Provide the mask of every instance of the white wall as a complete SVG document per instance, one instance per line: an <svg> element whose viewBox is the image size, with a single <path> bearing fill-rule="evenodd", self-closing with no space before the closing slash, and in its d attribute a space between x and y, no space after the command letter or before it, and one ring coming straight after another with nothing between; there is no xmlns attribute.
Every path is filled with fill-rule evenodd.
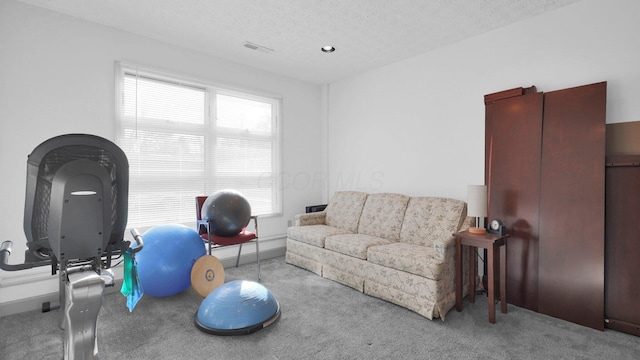
<svg viewBox="0 0 640 360"><path fill-rule="evenodd" d="M24 250L23 215L27 155L44 140L63 133L89 133L115 140L114 61L121 60L241 88L283 96L283 166L284 216L260 219L260 238L279 238L282 247L288 219L304 211L304 205L319 203L324 200L325 182L315 183L309 180L324 173L323 90L320 86L283 77L89 22L10 0L1 0L0 5L0 162L3 171L0 180L0 241L13 239L14 247L10 263L22 263ZM18 272L0 272L0 303L36 296L44 287L57 291L57 283L49 281L46 285L32 283L43 276L31 276L34 271ZM51 269L41 268L34 273L49 273Z"/></svg>
<svg viewBox="0 0 640 360"><path fill-rule="evenodd" d="M484 112L483 95L516 87L533 85L545 92L608 80L607 123L614 123L640 120L640 26L640 2L633 0L585 0L552 12L348 79L330 84L329 94L328 151L329 192L344 189L450 197L466 200L466 185L484 183Z"/></svg>

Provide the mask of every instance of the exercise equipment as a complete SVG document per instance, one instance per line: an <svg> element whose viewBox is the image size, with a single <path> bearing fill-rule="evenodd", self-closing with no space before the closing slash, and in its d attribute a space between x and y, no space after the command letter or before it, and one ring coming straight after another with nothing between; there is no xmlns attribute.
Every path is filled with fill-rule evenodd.
<svg viewBox="0 0 640 360"><path fill-rule="evenodd" d="M264 328L274 323L280 316L280 305L271 292L264 286L256 282L244 280L235 280L222 285L209 294L202 302L195 316L195 324L198 329L209 334L220 335L238 335L249 334Z"/></svg>
<svg viewBox="0 0 640 360"><path fill-rule="evenodd" d="M201 219L210 223L210 231L214 234L221 237L232 237L240 233L248 225L251 215L251 207L248 201L240 192L229 189L214 192L214 193L207 197L201 210Z"/></svg>
<svg viewBox="0 0 640 360"><path fill-rule="evenodd" d="M205 297L224 283L224 268L220 261L215 256L209 255L205 255L198 259L193 266L191 273L191 283L195 292L202 297Z"/></svg>
<svg viewBox="0 0 640 360"><path fill-rule="evenodd" d="M256 259L258 279L260 281L260 263L259 248L258 225L257 216L251 214L248 221L242 220L244 227L235 235L230 237L216 235L213 230L220 221L216 221L214 217L224 219L224 214L221 210L229 207L237 201L220 200L221 194L227 194L228 198L234 199L243 204L239 208L244 208L248 203L244 197L234 190L224 190L208 196L196 196L196 207L197 219L196 226L202 239L208 243L208 252L210 256L213 248L234 245L239 245L236 263L238 268L243 244L251 241L255 242L256 248ZM246 224L253 219L253 231L247 231ZM207 210L207 208L215 207L218 202L222 203L226 206L218 206L216 210ZM209 213L205 220L203 216L208 212ZM249 205L248 213L250 214L251 210ZM245 208L239 212L246 212ZM209 200L212 196L215 200ZM230 209L230 213L234 212Z"/></svg>
<svg viewBox="0 0 640 360"><path fill-rule="evenodd" d="M130 242L123 240L127 220L128 198L128 161L123 151L109 140L96 136L84 134L68 134L52 138L38 145L28 157L24 217L24 231L27 241L24 264L9 264L13 243L5 240L0 247L0 268L7 271L14 271L50 265L52 275L59 274L59 302L48 302L43 304L43 312L62 307L60 325L64 331L64 359L97 359L97 317L103 301L104 286L114 286L114 276L110 268L112 260L118 258L129 249ZM135 230L131 232L138 245L132 253L143 248L142 238Z"/></svg>
<svg viewBox="0 0 640 360"><path fill-rule="evenodd" d="M145 232L143 236L145 245L143 250L136 254L138 276L145 294L156 297L163 297L172 296L182 292L191 286L191 273L194 263L202 256L206 254L206 249L199 234L194 229L178 224L164 224L153 227Z"/></svg>

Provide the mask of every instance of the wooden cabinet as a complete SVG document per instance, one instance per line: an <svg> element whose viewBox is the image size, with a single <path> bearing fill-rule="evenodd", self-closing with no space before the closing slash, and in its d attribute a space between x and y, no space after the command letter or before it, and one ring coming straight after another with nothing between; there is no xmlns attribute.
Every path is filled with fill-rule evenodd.
<svg viewBox="0 0 640 360"><path fill-rule="evenodd" d="M489 219L498 218L503 221L511 235L507 255L507 301L513 304L597 329L604 329L604 185L606 82L589 85L546 93L537 92L535 87L515 89L485 96L486 114L486 178L489 200Z"/></svg>
<svg viewBox="0 0 640 360"><path fill-rule="evenodd" d="M640 336L640 307L637 302L640 297L640 239L640 122L632 122L607 125L606 192L606 213L605 222L606 226L605 263L605 310L606 326L612 329Z"/></svg>
<svg viewBox="0 0 640 360"><path fill-rule="evenodd" d="M638 303L640 296L640 221L640 155L633 156L612 156L607 158L606 178L607 184L606 207L606 226L605 297L605 313L607 320L607 327L640 336L640 307Z"/></svg>

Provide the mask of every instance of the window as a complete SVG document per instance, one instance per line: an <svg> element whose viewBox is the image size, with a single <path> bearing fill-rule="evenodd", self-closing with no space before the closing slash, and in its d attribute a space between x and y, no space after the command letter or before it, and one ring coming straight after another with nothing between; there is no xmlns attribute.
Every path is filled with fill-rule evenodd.
<svg viewBox="0 0 640 360"><path fill-rule="evenodd" d="M117 73L118 101L118 131L117 142L126 154L130 164L129 211L128 223L130 227L143 227L166 223L186 223L195 221L195 195L206 195L218 190L231 188L243 193L250 203L254 216L281 213L281 196L276 179L279 173L280 159L278 121L280 103L279 99L226 89L202 82L190 81L119 64Z"/></svg>

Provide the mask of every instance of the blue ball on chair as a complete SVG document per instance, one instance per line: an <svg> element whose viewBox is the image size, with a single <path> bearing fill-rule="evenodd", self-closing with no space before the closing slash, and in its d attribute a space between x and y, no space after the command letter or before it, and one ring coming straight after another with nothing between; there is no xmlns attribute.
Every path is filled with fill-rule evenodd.
<svg viewBox="0 0 640 360"><path fill-rule="evenodd" d="M194 230L186 226L177 224L167 224L153 227L143 234L144 248L136 255L138 276L144 293L156 297L163 297L172 296L182 292L191 286L191 271L194 264L200 257L206 254L205 246L199 234Z"/></svg>
<svg viewBox="0 0 640 360"><path fill-rule="evenodd" d="M251 206L247 199L239 192L235 190L228 189L214 192L205 201L201 210L201 218L211 223L211 232L217 236L226 237L232 237L240 233L250 220L251 214Z"/></svg>

